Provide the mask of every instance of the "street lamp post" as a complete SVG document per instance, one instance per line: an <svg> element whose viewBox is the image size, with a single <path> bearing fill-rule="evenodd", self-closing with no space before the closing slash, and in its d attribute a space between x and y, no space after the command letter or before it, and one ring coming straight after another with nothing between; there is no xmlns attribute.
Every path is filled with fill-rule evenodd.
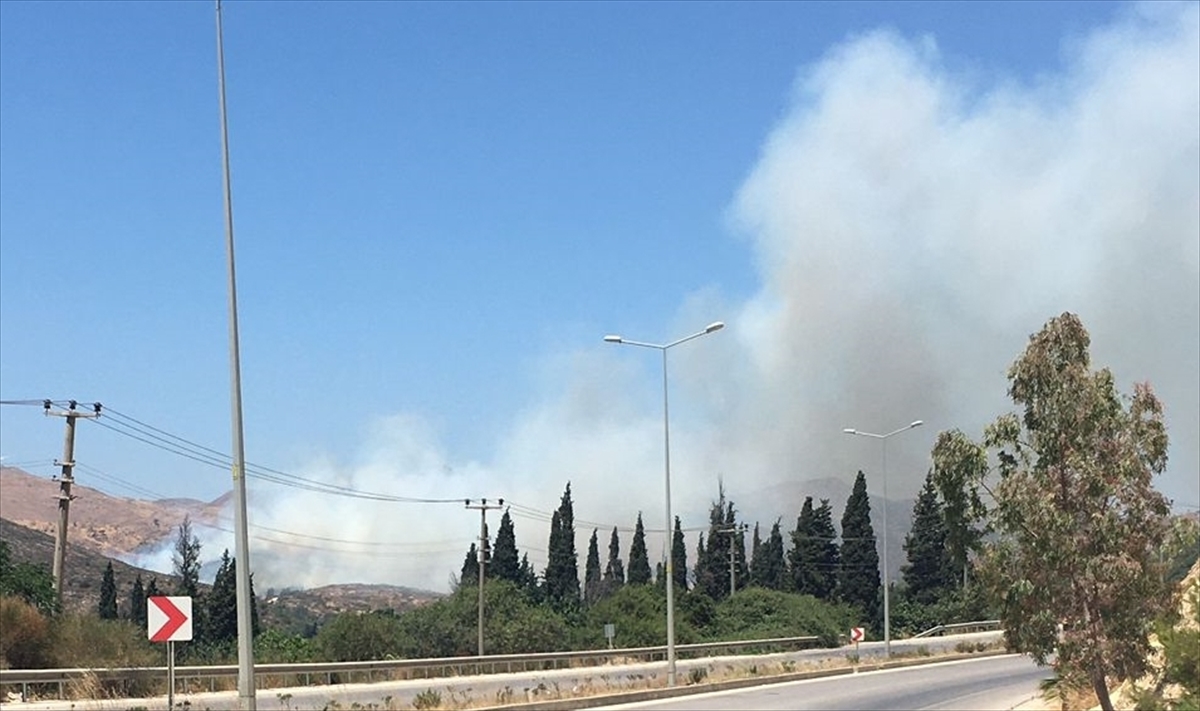
<svg viewBox="0 0 1200 711"><path fill-rule="evenodd" d="M673 528L670 487L670 458L667 351L671 348L724 328L724 323L718 321L707 326L704 330L665 344L655 344L625 339L618 335L608 335L604 337L604 342L656 349L661 351L662 357L665 487L665 528L668 544L668 553L666 557L665 574L666 581L668 686L672 687L676 686L676 663L673 584L673 557L670 553L670 539Z"/></svg>
<svg viewBox="0 0 1200 711"><path fill-rule="evenodd" d="M882 514L883 518L883 564L884 628L885 656L890 659L890 608L888 554L888 536L887 513L888 504L887 491L887 440L897 434L922 425L924 421L916 420L909 424L886 434L877 434L866 432L851 428L847 428L842 431L847 434L878 439L882 441L882 464L883 498Z"/></svg>

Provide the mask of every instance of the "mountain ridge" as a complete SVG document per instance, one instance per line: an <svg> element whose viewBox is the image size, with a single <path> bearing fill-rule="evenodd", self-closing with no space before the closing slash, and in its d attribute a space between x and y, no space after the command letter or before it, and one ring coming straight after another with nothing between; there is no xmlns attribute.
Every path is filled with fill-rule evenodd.
<svg viewBox="0 0 1200 711"><path fill-rule="evenodd" d="M113 496L78 483L78 477L73 486L64 569L63 605L70 612L96 611L104 568L112 562L120 615L128 616L129 598L136 578L140 575L144 585L156 578L159 591L173 592L178 581L172 574L135 565L145 551L171 545L185 516L198 525L214 525L231 497L229 492L209 502L185 498L146 500ZM341 612L386 609L401 611L437 599L443 594L408 586L345 582L308 589L256 590L265 620L278 616L288 628L311 630L330 617ZM52 570L57 524L58 481L37 476L15 467L0 467L0 539L8 543L14 561L37 564ZM211 573L206 566L201 574Z"/></svg>

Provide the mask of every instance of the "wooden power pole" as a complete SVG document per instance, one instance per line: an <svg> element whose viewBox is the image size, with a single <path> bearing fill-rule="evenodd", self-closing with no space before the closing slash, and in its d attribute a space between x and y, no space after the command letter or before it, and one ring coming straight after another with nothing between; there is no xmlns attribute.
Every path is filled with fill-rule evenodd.
<svg viewBox="0 0 1200 711"><path fill-rule="evenodd" d="M53 403L47 399L43 402L44 414L65 417L66 427L62 460L55 463L61 466L60 483L60 491L58 497L58 522L53 565L54 588L57 605L61 610L63 591L63 573L69 518L69 509L72 498L71 489L73 481L75 428L77 418L99 418L102 407L100 403L92 403L93 412L81 412L77 410L78 402L72 399L67 410L52 410Z"/></svg>
<svg viewBox="0 0 1200 711"><path fill-rule="evenodd" d="M718 529L718 532L729 534L729 560L730 596L732 596L736 588L736 563L735 546L737 534L745 532L748 528L746 524L738 524Z"/></svg>
<svg viewBox="0 0 1200 711"><path fill-rule="evenodd" d="M499 499L497 504L489 504L487 498L480 500L479 504L472 504L470 499L465 501L466 509L478 509L481 513L480 543L477 551L478 569L478 620L477 624L478 642L478 656L484 656L484 637L483 633L484 619L484 577L488 543L486 521L486 512L490 509L497 509L503 507L504 499Z"/></svg>

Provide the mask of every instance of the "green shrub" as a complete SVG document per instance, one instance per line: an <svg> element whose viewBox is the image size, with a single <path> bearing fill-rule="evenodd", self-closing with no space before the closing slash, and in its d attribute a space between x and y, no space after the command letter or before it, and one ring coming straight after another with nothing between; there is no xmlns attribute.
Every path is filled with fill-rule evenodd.
<svg viewBox="0 0 1200 711"><path fill-rule="evenodd" d="M1165 664L1163 679L1166 684L1179 684L1182 694L1173 706L1179 709L1200 709L1200 581L1196 581L1184 594L1192 611L1192 619L1188 620L1189 627L1174 625L1160 633L1160 640L1163 645Z"/></svg>
<svg viewBox="0 0 1200 711"><path fill-rule="evenodd" d="M299 634L290 634L278 629L268 629L257 636L254 641L254 655L256 660L262 663L299 663L316 661L316 644L311 640L306 638Z"/></svg>
<svg viewBox="0 0 1200 711"><path fill-rule="evenodd" d="M379 612L348 612L337 616L319 632L314 641L323 661L356 661L377 660L397 657L400 653L402 627L398 618L392 614Z"/></svg>
<svg viewBox="0 0 1200 711"><path fill-rule="evenodd" d="M31 563L13 562L7 541L0 541L0 596L14 596L22 599L44 614L50 615L59 611L58 600L55 592L52 572L44 566Z"/></svg>
<svg viewBox="0 0 1200 711"><path fill-rule="evenodd" d="M601 600L587 610L576 633L575 647L598 648L607 644L603 634L604 623L615 624L614 646L621 648L664 645L666 640L666 611L665 590L652 585L626 585ZM685 610L694 605L691 593L679 595L676 600L676 642L682 644L701 641L701 636L691 623Z"/></svg>
<svg viewBox="0 0 1200 711"><path fill-rule="evenodd" d="M839 635L850 626L854 616L848 607L828 603L807 595L799 595L750 587L720 602L716 609L716 619L712 632L715 639L745 639L806 636L817 636L822 646L839 646Z"/></svg>

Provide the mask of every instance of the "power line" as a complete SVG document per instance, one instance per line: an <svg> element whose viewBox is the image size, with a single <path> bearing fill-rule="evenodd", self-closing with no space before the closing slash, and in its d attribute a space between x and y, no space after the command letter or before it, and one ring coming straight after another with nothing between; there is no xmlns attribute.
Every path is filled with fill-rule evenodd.
<svg viewBox="0 0 1200 711"><path fill-rule="evenodd" d="M313 545L256 534L250 536L253 540L293 548L308 550L313 550L342 555L352 555L375 556L391 558L399 558L416 555L425 556L443 555L457 550L457 546L442 545L438 543L439 547L426 550L357 550L350 548L338 548L327 546ZM199 526L223 532L233 534L233 529L222 525L200 522L195 522ZM372 544L368 542L348 542L357 545L387 545L378 543ZM285 532L291 535L302 535ZM419 546L424 544L409 544Z"/></svg>
<svg viewBox="0 0 1200 711"><path fill-rule="evenodd" d="M18 461L2 465L6 468L37 469L53 465L55 460L51 459L41 459L39 460L26 460Z"/></svg>
<svg viewBox="0 0 1200 711"><path fill-rule="evenodd" d="M75 467L97 478L114 484L130 492L143 496L147 496L153 499L161 499L168 498L159 493L132 483L103 471L93 466L83 463L77 463Z"/></svg>
<svg viewBox="0 0 1200 711"><path fill-rule="evenodd" d="M173 454L217 468L227 469L233 465L229 455L158 428L119 411L106 408L106 412L115 416L112 423L98 423L114 432ZM402 496L364 490L313 480L273 468L246 462L245 467L248 476L260 480L300 489L345 497L396 503L450 504L462 502L463 498L434 498Z"/></svg>

